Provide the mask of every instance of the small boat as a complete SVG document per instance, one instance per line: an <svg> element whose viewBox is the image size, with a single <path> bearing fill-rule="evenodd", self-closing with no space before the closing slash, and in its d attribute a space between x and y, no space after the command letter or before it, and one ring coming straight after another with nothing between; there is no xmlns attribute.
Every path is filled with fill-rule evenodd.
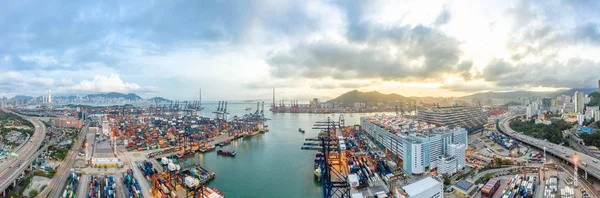
<svg viewBox="0 0 600 198"><path fill-rule="evenodd" d="M246 131L247 132L243 132L243 136L246 137L250 137L250 133Z"/></svg>
<svg viewBox="0 0 600 198"><path fill-rule="evenodd" d="M248 107L244 109L247 111L249 111L253 108Z"/></svg>
<svg viewBox="0 0 600 198"><path fill-rule="evenodd" d="M221 146L225 146L230 144L230 140L228 140L223 142L222 142L217 145Z"/></svg>
<svg viewBox="0 0 600 198"><path fill-rule="evenodd" d="M226 150L219 150L218 149L217 154L221 155L234 157L236 154L236 152L235 151L231 152Z"/></svg>
<svg viewBox="0 0 600 198"><path fill-rule="evenodd" d="M299 128L298 131L302 133L303 133L305 132L306 131L301 128Z"/></svg>

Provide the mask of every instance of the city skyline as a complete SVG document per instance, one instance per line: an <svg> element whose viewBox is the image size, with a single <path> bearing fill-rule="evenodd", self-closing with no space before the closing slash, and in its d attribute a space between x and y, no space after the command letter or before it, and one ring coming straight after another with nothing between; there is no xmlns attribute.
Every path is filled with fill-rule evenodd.
<svg viewBox="0 0 600 198"><path fill-rule="evenodd" d="M515 90L552 91L563 88L593 88L599 83L594 71L600 70L600 59L596 56L600 39L599 3L592 1L434 1L430 2L348 1L307 2L303 1L221 2L150 2L139 4L128 2L69 3L55 2L9 2L0 9L0 24L4 28L0 33L0 97L22 95L41 96L51 89L54 96L110 92L135 93L145 98L157 96L186 100L196 99L200 87L206 100L269 99L273 87L281 98L331 98L354 89L412 96L452 97L487 91L511 91Z"/></svg>

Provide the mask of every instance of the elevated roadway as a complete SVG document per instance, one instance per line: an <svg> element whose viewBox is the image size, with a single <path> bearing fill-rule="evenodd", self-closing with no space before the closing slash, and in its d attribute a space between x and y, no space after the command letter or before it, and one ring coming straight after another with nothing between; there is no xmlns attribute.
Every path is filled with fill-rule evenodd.
<svg viewBox="0 0 600 198"><path fill-rule="evenodd" d="M560 159L564 162L566 162L572 166L576 162L578 169L584 173L583 178L587 179L588 176L591 176L597 179L600 179L600 164L596 158L574 150L569 147L567 147L552 143L544 140L540 140L517 132L510 128L510 121L513 119L524 115L521 114L507 117L502 119L499 126L501 132L521 142L537 148L541 150L546 150L546 154L550 154ZM578 160L575 159L574 155L577 155ZM585 182L580 180L580 183Z"/></svg>
<svg viewBox="0 0 600 198"><path fill-rule="evenodd" d="M52 197L60 197L62 194L69 174L74 171L73 166L75 162L78 151L82 146L82 144L88 129L91 122L87 119L86 122L78 137L78 141L74 142L65 159L57 169L56 173L47 186L38 196L43 197L47 196ZM87 183L83 185L88 185Z"/></svg>
<svg viewBox="0 0 600 198"><path fill-rule="evenodd" d="M39 153L39 148L44 141L46 134L46 126L40 120L25 116L20 115L9 111L6 111L20 116L24 119L32 123L35 128L34 134L30 137L28 142L26 142L15 151L19 157L9 159L7 162L0 164L0 190L2 191L2 195L4 198L7 189L11 186L16 186L17 181L22 178L23 178L25 169L30 168L31 163L36 159Z"/></svg>

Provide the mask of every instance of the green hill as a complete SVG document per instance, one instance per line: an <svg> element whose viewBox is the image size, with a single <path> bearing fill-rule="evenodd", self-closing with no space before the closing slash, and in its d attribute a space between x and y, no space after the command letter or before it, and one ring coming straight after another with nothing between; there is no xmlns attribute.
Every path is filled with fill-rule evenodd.
<svg viewBox="0 0 600 198"><path fill-rule="evenodd" d="M345 106L352 105L357 102L371 103L384 102L395 102L406 101L411 100L401 95L395 94L383 94L376 91L368 92L361 92L357 90L354 90L343 94L331 100L327 101L328 103L337 102L344 104Z"/></svg>

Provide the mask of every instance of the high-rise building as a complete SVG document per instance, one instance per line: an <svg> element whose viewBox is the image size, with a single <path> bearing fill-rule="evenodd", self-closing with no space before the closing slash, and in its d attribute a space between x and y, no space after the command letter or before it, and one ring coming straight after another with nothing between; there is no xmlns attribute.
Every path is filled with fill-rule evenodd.
<svg viewBox="0 0 600 198"><path fill-rule="evenodd" d="M583 92L576 91L574 95L574 97L575 109L576 113L584 113L584 109L585 101Z"/></svg>
<svg viewBox="0 0 600 198"><path fill-rule="evenodd" d="M52 99L51 90L49 90L48 93L48 103L52 103Z"/></svg>
<svg viewBox="0 0 600 198"><path fill-rule="evenodd" d="M447 156L449 152L449 145L454 144L468 145L467 136L467 131L463 128L458 128L438 127L432 124L416 121L397 116L370 116L368 117L361 117L361 126L364 131L402 160L403 168L408 174L421 174L433 169L438 168L438 163L443 156ZM464 156L460 161L464 164Z"/></svg>
<svg viewBox="0 0 600 198"><path fill-rule="evenodd" d="M529 104L526 109L526 117L529 118L533 117L534 116L538 115L538 113L539 107L537 103L533 102L534 103Z"/></svg>
<svg viewBox="0 0 600 198"><path fill-rule="evenodd" d="M418 119L420 122L424 122L437 125L435 126L444 126L452 128L456 127L465 128L469 133L481 131L483 130L483 126L487 123L487 114L483 112L479 106L454 106L450 107L440 107L428 109L422 108L418 109Z"/></svg>

